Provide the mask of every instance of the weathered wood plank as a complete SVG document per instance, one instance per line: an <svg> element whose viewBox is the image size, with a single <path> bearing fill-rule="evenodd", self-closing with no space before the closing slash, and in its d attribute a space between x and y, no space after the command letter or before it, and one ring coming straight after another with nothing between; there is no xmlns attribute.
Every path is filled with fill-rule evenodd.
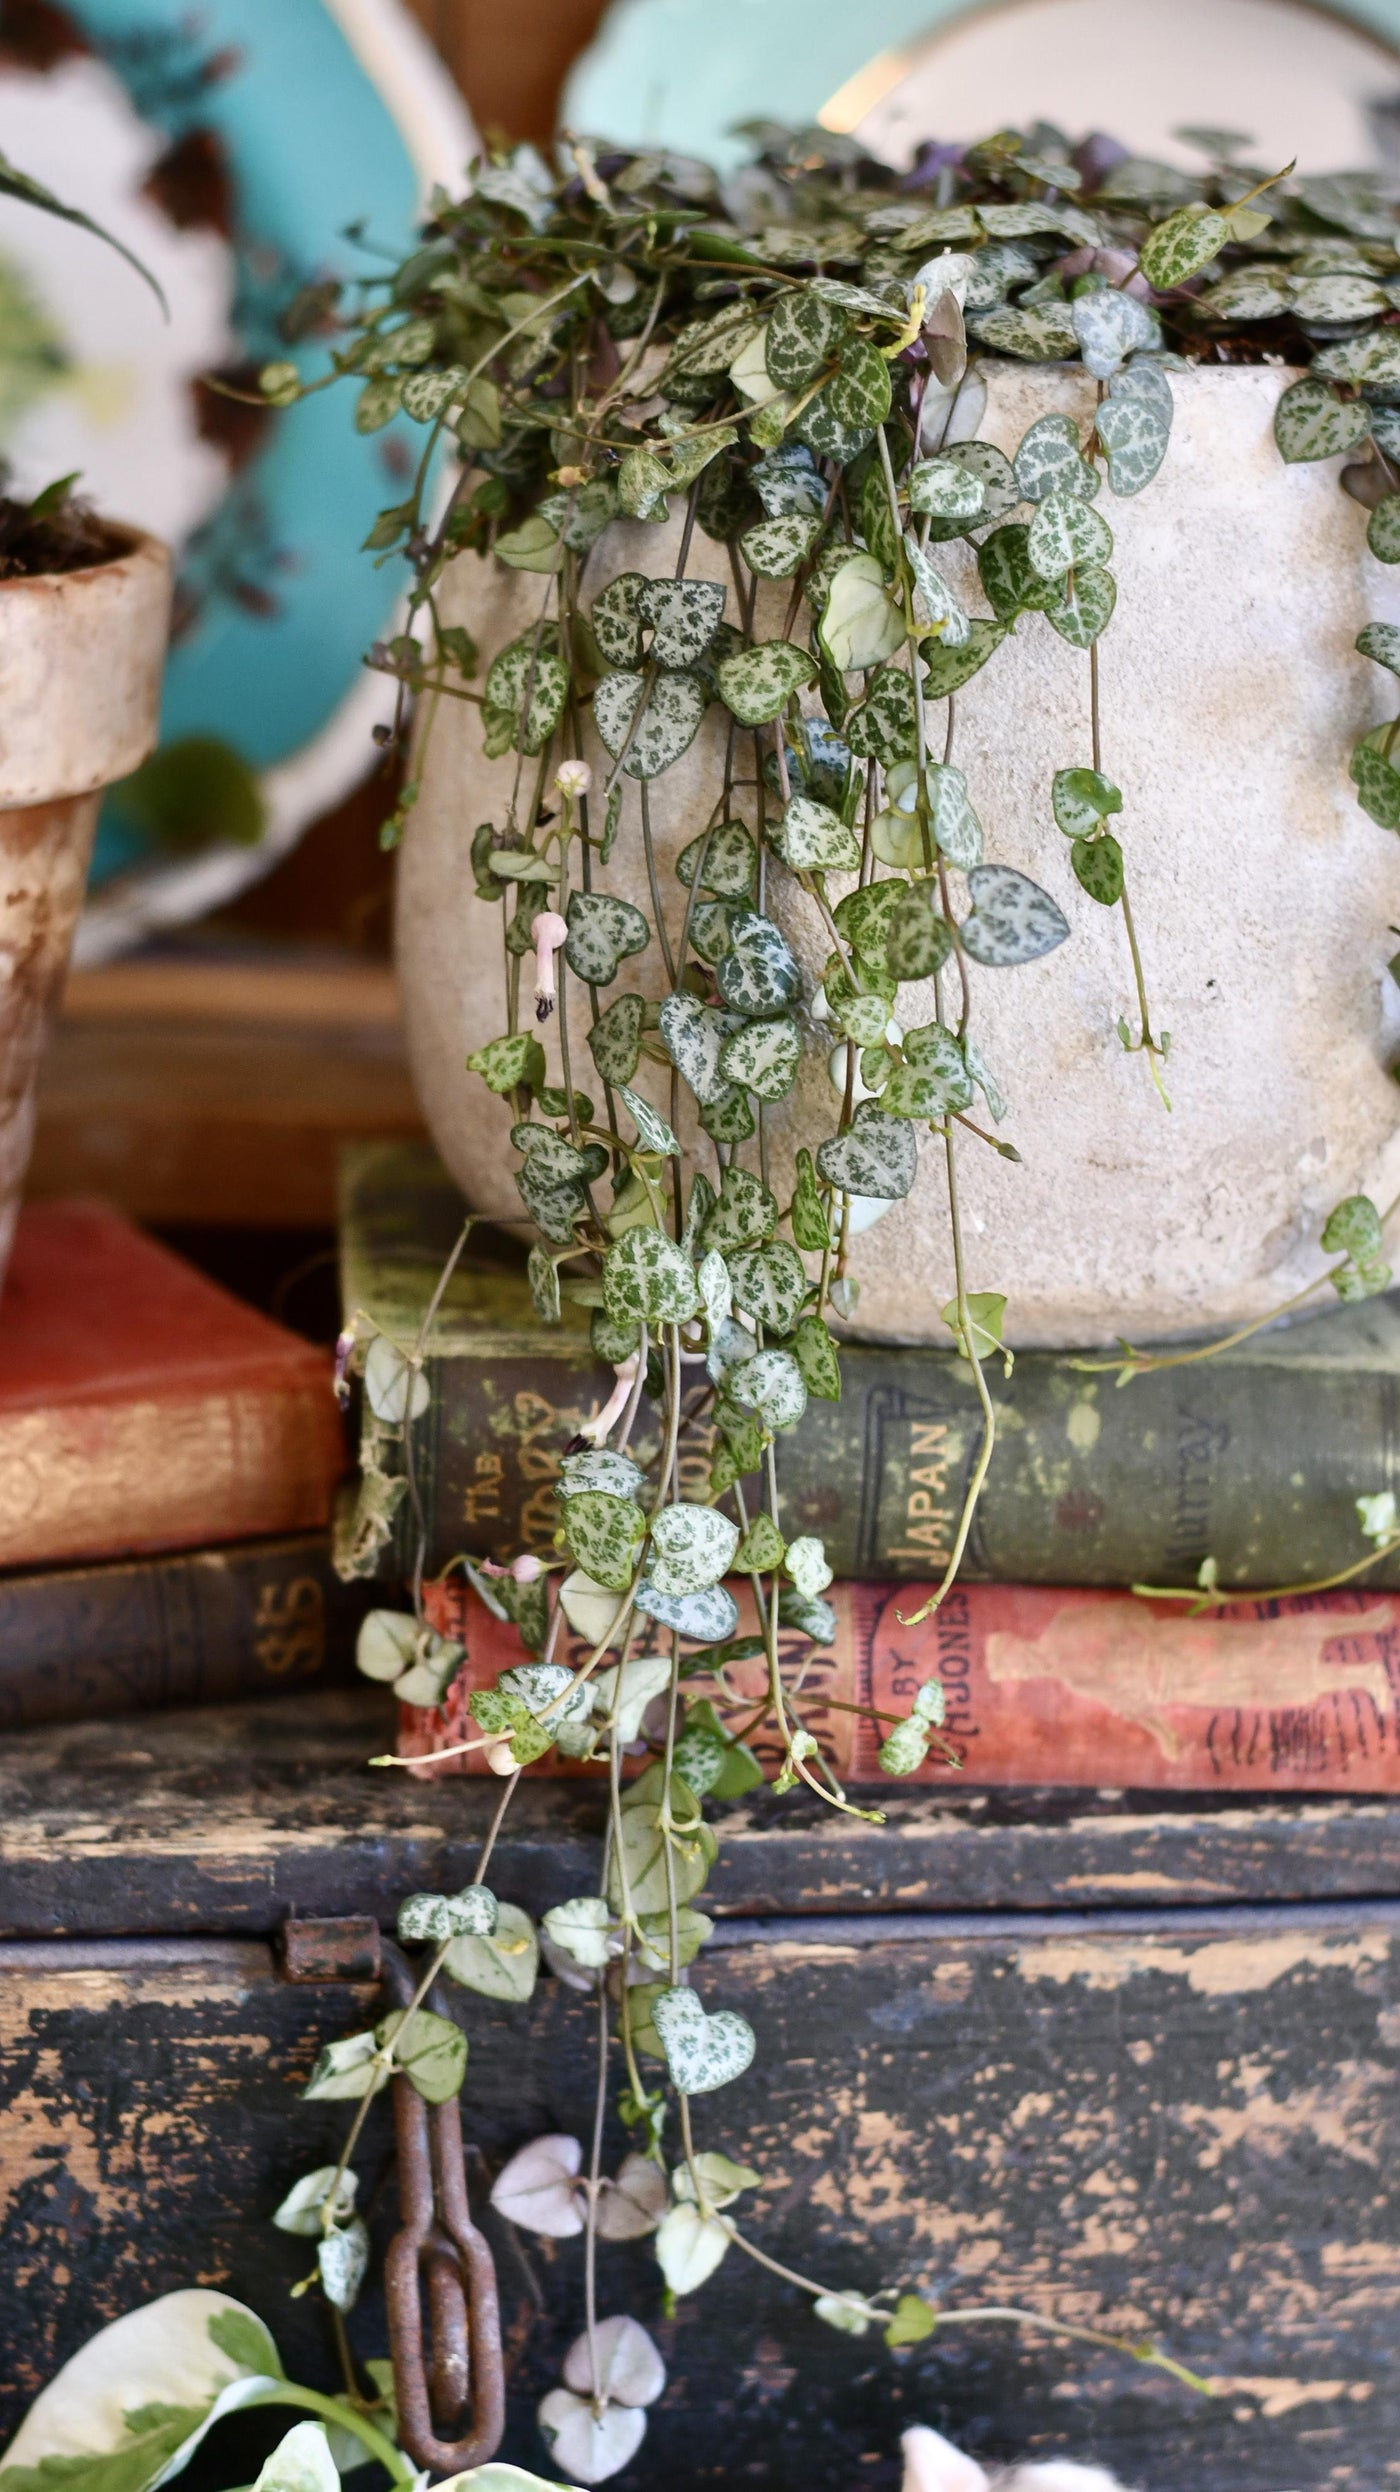
<svg viewBox="0 0 1400 2492"><path fill-rule="evenodd" d="M655 2326L672 2374L642 2457L618 2491L664 2482L674 2492L735 2480L813 2492L890 2491L902 2423L936 2421L991 2458L1027 2446L1097 2456L1152 2492L1375 2492L1400 2483L1400 2384L1393 2353L1400 2291L1400 1907L1380 1905L1091 1916L787 1920L724 1929L701 1967L705 1998L747 2013L760 2036L756 2069L695 2111L700 2144L722 2142L765 2174L752 2229L778 2258L841 2286L916 2281L951 2305L1015 2297L1062 2316L1157 2337L1230 2385L1209 2404L1118 2361L999 2331L953 2332L901 2357L823 2330L797 2293L731 2254L719 2278L666 2322L646 2244L604 2249L602 2308L628 2306ZM35 2380L116 2309L193 2278L223 2282L262 2309L305 2377L330 2378L309 2306L285 2299L305 2254L265 2222L291 2178L334 2151L338 2107L288 2107L320 2040L359 2021L364 1994L283 1986L260 1945L176 1943L0 1949L0 2435L10 2428ZM462 2000L471 2046L466 2127L491 2163L544 2127L581 2128L592 2044L590 2005L546 1978L525 2011ZM515 2398L509 2453L540 2465L530 2404L581 2318L581 2246L532 2242L499 2248ZM371 2199L385 2131L377 2124L362 2164ZM373 2305L355 2321L366 2351L383 2345ZM381 2193L373 2219L382 2243L390 2205Z"/></svg>
<svg viewBox="0 0 1400 2492"><path fill-rule="evenodd" d="M404 1890L464 1883L497 1789L481 1782L420 1783L364 1764L392 1740L392 1710L377 1690L333 1691L244 1707L59 1726L9 1738L0 1757L0 1933L16 1936L204 1931L271 1935L286 1914L387 1913ZM854 1825L798 1794L779 1802L765 1795L727 1810L712 1903L720 1913L1002 1909L1400 1895L1400 1802L1377 1799L1270 1799L1044 1792L907 1791L882 1785L883 1829ZM537 1910L592 1883L601 1813L595 1784L526 1785L513 1806L498 1861L502 1890Z"/></svg>

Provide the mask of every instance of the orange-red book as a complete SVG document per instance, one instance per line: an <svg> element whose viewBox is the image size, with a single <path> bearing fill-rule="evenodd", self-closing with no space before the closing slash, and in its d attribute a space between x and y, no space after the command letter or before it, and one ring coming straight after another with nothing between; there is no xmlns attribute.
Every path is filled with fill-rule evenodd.
<svg viewBox="0 0 1400 2492"><path fill-rule="evenodd" d="M945 1732L962 1766L931 1756L915 1778L919 1783L1378 1793L1400 1791L1400 1596L1356 1590L1275 1601L1253 1600L1192 1618L1183 1603L1144 1602L1127 1593L986 1585L961 1586L919 1627L905 1626L931 1587L841 1582L828 1592L838 1620L835 1643L808 1660L796 1706L843 1782L876 1781L883 1717L906 1716L920 1682L937 1674L946 1691ZM455 1583L432 1588L436 1624L467 1641L467 1660L439 1712L401 1708L399 1753L416 1757L480 1735L466 1708L470 1692L522 1658L517 1637ZM736 1695L761 1699L764 1665L748 1661L725 1672ZM425 1773L487 1770L480 1747L448 1764L418 1766ZM549 1754L530 1773L590 1772ZM577 1666L587 1649L565 1635L557 1654ZM753 1742L771 1772L776 1757L770 1734ZM749 1627L749 1588L735 1586ZM804 1639L783 1637L795 1662ZM706 1693L706 1678L697 1671L689 1690Z"/></svg>
<svg viewBox="0 0 1400 2492"><path fill-rule="evenodd" d="M170 1550L319 1528L326 1524L346 1453L327 1355L241 1303L99 1202L60 1201L24 1208L0 1305L0 1567Z"/></svg>

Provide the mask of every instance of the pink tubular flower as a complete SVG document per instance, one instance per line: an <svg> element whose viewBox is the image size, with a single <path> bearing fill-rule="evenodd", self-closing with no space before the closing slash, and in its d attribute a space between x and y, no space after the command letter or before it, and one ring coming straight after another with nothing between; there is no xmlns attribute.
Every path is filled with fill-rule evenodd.
<svg viewBox="0 0 1400 2492"><path fill-rule="evenodd" d="M520 1555L505 1565L492 1561L482 1561L479 1571L486 1577L496 1579L509 1579L521 1586L537 1581L544 1572L542 1561L535 1555L527 1552Z"/></svg>
<svg viewBox="0 0 1400 2492"><path fill-rule="evenodd" d="M617 1381L607 1403L578 1431L594 1448L602 1445L625 1411L638 1371L640 1354L635 1352L614 1369Z"/></svg>
<svg viewBox="0 0 1400 2492"><path fill-rule="evenodd" d="M532 920L530 932L535 951L534 1003L537 1023L545 1021L553 1011L555 999L554 955L567 939L568 927L562 915L553 910L541 912Z"/></svg>

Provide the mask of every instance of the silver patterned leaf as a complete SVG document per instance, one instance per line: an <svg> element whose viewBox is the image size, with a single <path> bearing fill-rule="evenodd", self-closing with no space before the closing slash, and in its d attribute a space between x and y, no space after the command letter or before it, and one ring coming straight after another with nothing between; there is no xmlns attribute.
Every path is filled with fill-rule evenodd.
<svg viewBox="0 0 1400 2492"><path fill-rule="evenodd" d="M717 1339L729 1321L732 1311L732 1287L724 1258L717 1250L711 1249L703 1256L697 1269L697 1281L712 1341Z"/></svg>
<svg viewBox="0 0 1400 2492"><path fill-rule="evenodd" d="M1295 277L1290 288L1290 306L1296 318L1303 322L1338 323L1375 318L1392 308L1386 292L1372 278L1342 273Z"/></svg>
<svg viewBox="0 0 1400 2492"><path fill-rule="evenodd" d="M662 1508L651 1520L648 1580L663 1592L681 1595L706 1589L720 1580L727 1570L739 1541L738 1526L712 1506L680 1501Z"/></svg>
<svg viewBox="0 0 1400 2492"><path fill-rule="evenodd" d="M706 701L704 686L696 676L687 672L663 672L654 677L648 689L642 674L614 673L603 677L593 692L594 718L601 739L614 760L622 758L622 768L631 778L650 780L667 770L690 746L703 718ZM637 716L645 688L645 706Z"/></svg>
<svg viewBox="0 0 1400 2492"><path fill-rule="evenodd" d="M768 1102L775 1102L789 1093L800 1065L803 1049L801 1033L794 1021L783 1019L749 1022L723 1042L719 1060L720 1073Z"/></svg>
<svg viewBox="0 0 1400 2492"><path fill-rule="evenodd" d="M760 458L749 472L749 480L757 494L768 518L807 516L820 518L826 507L829 492L811 451L803 444L783 443Z"/></svg>
<svg viewBox="0 0 1400 2492"><path fill-rule="evenodd" d="M689 925L690 945L698 958L713 966L729 947L732 903L721 900L703 900L694 904L690 912Z"/></svg>
<svg viewBox="0 0 1400 2492"><path fill-rule="evenodd" d="M720 1053L727 1035L743 1026L742 1018L702 1004L687 992L676 992L662 1000L659 1017L660 1036L674 1065L701 1105L718 1105L729 1090L728 1080L719 1070Z"/></svg>
<svg viewBox="0 0 1400 2492"><path fill-rule="evenodd" d="M860 864L860 843L856 835L831 808L802 795L792 797L775 829L770 834L771 844L794 872L823 871L857 871Z"/></svg>
<svg viewBox="0 0 1400 2492"><path fill-rule="evenodd" d="M1113 551L1113 533L1101 515L1074 493L1055 490L1040 502L1028 528L1027 551L1034 567L1044 579L1054 580L1080 565L1105 563Z"/></svg>
<svg viewBox="0 0 1400 2492"><path fill-rule="evenodd" d="M691 888L699 874L699 888L720 898L747 899L752 889L759 859L755 838L742 821L729 818L687 844L676 858L675 872L684 887Z"/></svg>
<svg viewBox="0 0 1400 2492"><path fill-rule="evenodd" d="M787 640L759 644L722 661L717 671L721 698L741 724L756 726L779 716L794 692L811 681L817 670L814 658Z"/></svg>
<svg viewBox="0 0 1400 2492"><path fill-rule="evenodd" d="M799 1366L789 1351L767 1348L733 1367L725 1379L726 1394L742 1408L755 1411L767 1427L779 1432L796 1424L805 1411L808 1393Z"/></svg>
<svg viewBox="0 0 1400 2492"><path fill-rule="evenodd" d="M1020 965L1044 956L1068 938L1069 925L1057 903L1034 880L1005 865L979 865L968 878L974 907L959 929L962 941L970 956L984 966L999 967Z"/></svg>
<svg viewBox="0 0 1400 2492"><path fill-rule="evenodd" d="M1122 498L1140 492L1155 477L1166 455L1170 436L1170 416L1164 417L1158 406L1140 396L1110 396L1096 411L1096 432L1107 456L1109 489Z"/></svg>
<svg viewBox="0 0 1400 2492"><path fill-rule="evenodd" d="M1281 395L1274 418L1275 438L1282 457L1291 464L1322 459L1356 448L1369 437L1370 422L1367 408L1359 401L1344 402L1320 379L1308 377L1293 384Z"/></svg>
<svg viewBox="0 0 1400 2492"><path fill-rule="evenodd" d="M528 757L539 754L562 716L569 689L569 672L557 655L541 645L539 632L531 630L500 651L489 668L483 685L483 701L490 709L511 720L511 738Z"/></svg>
<svg viewBox="0 0 1400 2492"><path fill-rule="evenodd" d="M453 365L439 370L414 372L403 381L401 396L403 411L418 423L433 422L466 385L468 377L466 367Z"/></svg>
<svg viewBox="0 0 1400 2492"><path fill-rule="evenodd" d="M1359 653L1369 657L1400 677L1400 626L1372 621L1358 635L1355 645Z"/></svg>
<svg viewBox="0 0 1400 2492"><path fill-rule="evenodd" d="M691 323L680 331L657 385L663 395L681 404L704 406L714 397L719 384L744 346L760 331L759 317L746 300L726 302L718 311Z"/></svg>
<svg viewBox="0 0 1400 2492"><path fill-rule="evenodd" d="M1076 570L1065 583L1063 601L1045 610L1053 628L1073 646L1086 649L1098 638L1111 619L1116 601L1116 583L1111 573L1101 566L1086 564Z"/></svg>
<svg viewBox="0 0 1400 2492"><path fill-rule="evenodd" d="M768 375L778 390L802 390L834 361L850 335L850 321L840 307L826 302L813 288L799 287L779 297L770 316L765 338L765 358Z"/></svg>
<svg viewBox="0 0 1400 2492"><path fill-rule="evenodd" d="M957 596L912 532L906 532L903 549L915 582L915 616L937 632L940 645L954 648L964 645L970 636L970 619Z"/></svg>
<svg viewBox="0 0 1400 2492"><path fill-rule="evenodd" d="M971 256L971 269L964 288L964 313L992 310L1001 305L1012 287L1034 279L1038 272L1038 262L1024 244L1010 241L986 243Z"/></svg>
<svg viewBox="0 0 1400 2492"><path fill-rule="evenodd" d="M1386 563L1400 562L1400 495L1392 493L1381 499L1371 514L1367 532L1367 542L1370 552L1379 560Z"/></svg>
<svg viewBox="0 0 1400 2492"><path fill-rule="evenodd" d="M622 1085L618 1094L634 1121L642 1150L664 1156L679 1155L680 1145L668 1121L651 1103L627 1086Z"/></svg>
<svg viewBox="0 0 1400 2492"><path fill-rule="evenodd" d="M739 1612L733 1597L724 1585L717 1583L695 1592L679 1594L665 1590L660 1584L645 1578L636 1590L635 1605L638 1610L674 1630L685 1639L706 1646L727 1642L737 1631ZM703 1874L684 1890L686 1899L704 1884ZM663 1887L659 1908L665 1909L665 1891Z"/></svg>
<svg viewBox="0 0 1400 2492"><path fill-rule="evenodd" d="M1077 342L1066 305L1051 305L997 308L969 316L967 326L978 339L995 350L1024 360L1051 361L1068 358L1077 352Z"/></svg>
<svg viewBox="0 0 1400 2492"><path fill-rule="evenodd" d="M650 940L650 927L642 911L612 895L575 891L570 895L567 912L568 936L564 955L573 974L591 986L607 984L616 976L621 960L645 949Z"/></svg>
<svg viewBox="0 0 1400 2492"><path fill-rule="evenodd" d="M592 629L600 651L610 665L625 669L635 668L641 661L643 630L640 600L649 584L644 574L625 571L595 597L591 612Z"/></svg>
<svg viewBox="0 0 1400 2492"><path fill-rule="evenodd" d="M1150 230L1140 250L1140 270L1155 290L1167 292L1184 283L1217 257L1231 239L1227 217L1210 208L1190 205L1182 207Z"/></svg>
<svg viewBox="0 0 1400 2492"><path fill-rule="evenodd" d="M679 1246L662 1232L648 1227L627 1230L609 1249L603 1263L603 1294L605 1310L616 1321L641 1320L650 1324L687 1322L699 1309L700 1299L693 1267Z"/></svg>
<svg viewBox="0 0 1400 2492"><path fill-rule="evenodd" d="M1071 308L1071 317L1084 364L1099 379L1112 377L1131 352L1160 344L1160 326L1154 314L1133 296L1112 286L1077 298Z"/></svg>
<svg viewBox="0 0 1400 2492"><path fill-rule="evenodd" d="M791 577L798 571L819 535L822 523L820 517L792 514L766 519L748 530L739 540L739 550L751 571L761 577L779 579Z"/></svg>
<svg viewBox="0 0 1400 2492"><path fill-rule="evenodd" d="M641 619L653 629L650 657L664 668L685 668L693 665L709 646L722 617L726 594L722 584L691 580L650 579L645 582L638 601Z"/></svg>
<svg viewBox="0 0 1400 2492"><path fill-rule="evenodd" d="M589 1448L563 1458L555 1486L557 1495L564 1498L590 1491L600 1491L619 1498L634 1498L644 1484L645 1476L641 1469L624 1454L607 1447Z"/></svg>
<svg viewBox="0 0 1400 2492"><path fill-rule="evenodd" d="M971 679L1001 644L1009 628L1007 621L974 616L971 620L967 638L956 647L950 647L944 642L925 642L922 646L924 661L923 685L926 699L942 699Z"/></svg>
<svg viewBox="0 0 1400 2492"><path fill-rule="evenodd" d="M771 920L753 911L736 911L731 922L730 948L717 965L716 982L725 1005L749 1018L770 1018L782 1012L801 994L801 972L785 937Z"/></svg>
<svg viewBox="0 0 1400 2492"><path fill-rule="evenodd" d="M671 473L662 460L646 447L638 446L626 452L616 473L616 487L621 508L629 517L643 521L664 519L670 509L665 497L674 482Z"/></svg>
<svg viewBox="0 0 1400 2492"><path fill-rule="evenodd" d="M729 1165L722 1171L720 1199L708 1212L699 1238L703 1251L717 1250L726 1256L733 1250L765 1241L776 1231L778 1216L777 1199L755 1174L736 1165Z"/></svg>
<svg viewBox="0 0 1400 2492"><path fill-rule="evenodd" d="M1290 283L1286 270L1261 266L1251 266L1231 272L1197 298L1200 304L1218 317L1235 321L1249 321L1276 318L1289 309Z"/></svg>
<svg viewBox="0 0 1400 2492"><path fill-rule="evenodd" d="M742 2075L752 2063L756 2046L754 2032L743 2017L728 2009L708 2014L696 1993L686 1986L663 1987L652 2000L652 2021L665 2053L668 2071L678 2092L689 2095L715 2090Z"/></svg>
<svg viewBox="0 0 1400 2492"><path fill-rule="evenodd" d="M913 757L918 743L912 679L904 670L888 664L873 676L864 704L846 719L846 737L849 750L860 758L876 759L885 766Z"/></svg>
<svg viewBox="0 0 1400 2492"><path fill-rule="evenodd" d="M537 1244L530 1249L527 1265L527 1276L533 1305L542 1322L556 1326L561 1320L562 1309L558 1267L554 1260Z"/></svg>
<svg viewBox="0 0 1400 2492"><path fill-rule="evenodd" d="M734 1252L727 1260L736 1303L741 1310L780 1335L791 1332L809 1288L805 1267L795 1249L784 1240L774 1240L761 1247Z"/></svg>
<svg viewBox="0 0 1400 2492"><path fill-rule="evenodd" d="M1053 492L1073 492L1086 500L1092 499L1098 483L1091 469L1086 476L1077 424L1068 415L1053 413L1039 419L1029 427L1016 452L1012 468L1022 498L1038 504Z"/></svg>
<svg viewBox="0 0 1400 2492"><path fill-rule="evenodd" d="M892 401L890 367L874 346L859 338L843 349L840 368L803 413L800 425L800 436L814 451L844 466L857 457L889 414Z"/></svg>
<svg viewBox="0 0 1400 2492"><path fill-rule="evenodd" d="M918 461L910 472L908 489L910 510L946 519L971 520L984 512L984 488L982 479L968 465L945 455Z"/></svg>
<svg viewBox="0 0 1400 2492"><path fill-rule="evenodd" d="M808 291L816 297L854 314L881 318L902 327L906 316L906 305L901 301L876 293L868 288L826 276L817 276L809 281Z"/></svg>
<svg viewBox="0 0 1400 2492"><path fill-rule="evenodd" d="M980 821L971 802L964 773L954 765L929 764L925 775L932 806L931 826L938 850L954 865L967 872L981 863L983 852L983 835Z"/></svg>
<svg viewBox="0 0 1400 2492"><path fill-rule="evenodd" d="M604 1083L615 1086L630 1082L639 1062L645 1006L642 996L629 993L616 998L600 1015L587 1034L596 1070Z"/></svg>
<svg viewBox="0 0 1400 2492"><path fill-rule="evenodd" d="M1106 818L1123 810L1122 792L1102 773L1086 768L1074 768L1056 772L1052 779L1052 808L1057 826L1068 838L1092 837Z"/></svg>
<svg viewBox="0 0 1400 2492"><path fill-rule="evenodd" d="M1400 383L1400 333L1393 328L1370 330L1362 335L1327 346L1313 356L1311 371L1322 378L1370 388L1391 389Z"/></svg>
<svg viewBox="0 0 1400 2492"><path fill-rule="evenodd" d="M635 1502L603 1491L590 1489L578 1492L566 1501L563 1512L563 1529L570 1553L593 1581L614 1592L625 1592L631 1584L636 1552L647 1523Z"/></svg>
<svg viewBox="0 0 1400 2492"><path fill-rule="evenodd" d="M907 1124L867 1101L856 1108L850 1130L824 1141L815 1156L821 1176L848 1193L888 1200L902 1199L912 1188L917 1166L917 1146Z"/></svg>
<svg viewBox="0 0 1400 2492"><path fill-rule="evenodd" d="M924 1120L966 1110L972 1104L973 1086L956 1037L937 1022L907 1034L903 1046L903 1061L895 1066L881 1098L881 1107L889 1115Z"/></svg>

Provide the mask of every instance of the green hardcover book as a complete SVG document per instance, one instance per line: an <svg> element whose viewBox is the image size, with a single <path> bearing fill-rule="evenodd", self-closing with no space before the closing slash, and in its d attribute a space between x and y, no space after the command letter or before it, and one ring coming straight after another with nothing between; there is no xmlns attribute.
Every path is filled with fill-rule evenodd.
<svg viewBox="0 0 1400 2492"><path fill-rule="evenodd" d="M1145 1375L1119 1390L1112 1375L1084 1375L1062 1353L1022 1352L1006 1380L997 1361L986 1370L999 1416L996 1455L977 1513L965 1572L971 1580L1067 1585L1190 1584L1209 1554L1226 1586L1258 1588L1319 1579L1365 1556L1355 1499L1396 1486L1400 1414L1400 1292L1274 1330L1205 1363ZM430 1409L414 1426L414 1472L426 1524L429 1573L461 1554L505 1559L525 1548L551 1552L558 1516L552 1481L572 1433L607 1399L614 1377L591 1351L586 1313L566 1305L560 1327L545 1327L534 1312L519 1253L483 1229L446 1290L429 1338ZM951 1351L851 1344L843 1348L841 1401L810 1401L802 1426L777 1440L784 1529L821 1534L839 1577L926 1580L944 1563L980 1442L981 1416L969 1371ZM371 1144L346 1153L341 1241L343 1301L410 1349L464 1217L460 1197L426 1146ZM406 1573L417 1532L398 1439L366 1418L357 1526L343 1541L356 1572ZM682 1440L683 1493L705 1494L711 1438L702 1407ZM655 1416L644 1403L633 1443L641 1460L656 1440ZM1400 1554L1378 1564L1368 1581L1400 1588ZM695 1365L695 1400L703 1403L704 1369Z"/></svg>

